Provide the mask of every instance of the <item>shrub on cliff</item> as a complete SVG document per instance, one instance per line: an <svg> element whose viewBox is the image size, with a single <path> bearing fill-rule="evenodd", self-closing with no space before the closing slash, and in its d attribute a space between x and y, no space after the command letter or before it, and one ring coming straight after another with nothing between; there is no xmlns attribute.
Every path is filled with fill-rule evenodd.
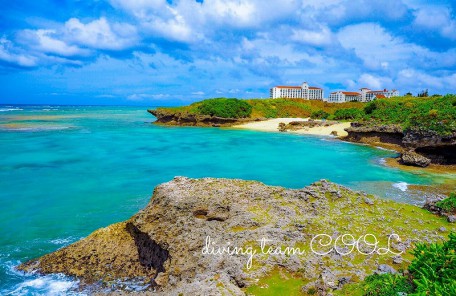
<svg viewBox="0 0 456 296"><path fill-rule="evenodd" d="M336 110L333 117L337 120L358 120L363 118L364 114L363 110L361 110L357 108L348 108L346 109L342 109Z"/></svg>
<svg viewBox="0 0 456 296"><path fill-rule="evenodd" d="M252 111L252 106L246 102L238 99L232 98L216 98L202 101L197 108L198 113L206 115L215 116L225 118L245 118L250 116Z"/></svg>
<svg viewBox="0 0 456 296"><path fill-rule="evenodd" d="M393 274L372 275L367 277L362 284L364 295L456 295L456 233L450 233L449 240L442 243L422 244L417 244L412 253L415 257L412 261L409 267L409 274L406 276L402 274Z"/></svg>
<svg viewBox="0 0 456 296"><path fill-rule="evenodd" d="M447 95L443 97L417 98L406 97L383 99L376 100L369 103L363 108L367 118L381 123L394 124L401 124L404 129L421 129L434 131L442 135L449 134L456 130L456 95Z"/></svg>
<svg viewBox="0 0 456 296"><path fill-rule="evenodd" d="M436 206L447 212L456 212L456 193L451 193L449 197L436 203Z"/></svg>
<svg viewBox="0 0 456 296"><path fill-rule="evenodd" d="M369 276L365 278L364 283L364 295L369 296L382 296L401 295L402 292L406 295L412 292L414 287L407 278L402 275L398 274L384 273L386 274L374 274Z"/></svg>
<svg viewBox="0 0 456 296"><path fill-rule="evenodd" d="M313 119L327 119L330 115L330 114L322 110L317 110L319 111L312 112L311 116L309 116Z"/></svg>

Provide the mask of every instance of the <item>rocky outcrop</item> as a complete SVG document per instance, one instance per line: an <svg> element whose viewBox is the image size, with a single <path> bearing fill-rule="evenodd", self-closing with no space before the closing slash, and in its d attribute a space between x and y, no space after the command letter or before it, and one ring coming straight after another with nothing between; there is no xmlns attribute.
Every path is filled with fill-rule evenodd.
<svg viewBox="0 0 456 296"><path fill-rule="evenodd" d="M429 196L428 197L427 195L425 205L424 203L423 208L429 211L434 214L441 216L446 217L448 222L452 223L456 223L456 212L452 211L447 211L437 206L437 203L443 200L447 197L443 195L434 194Z"/></svg>
<svg viewBox="0 0 456 296"><path fill-rule="evenodd" d="M18 269L43 273L62 273L79 278L82 283L95 285L104 293L126 287L133 283L156 291L155 295L244 295L261 283L265 285L290 285L287 281L299 279L304 292L312 290L322 295L353 281L357 281L376 270L394 264L396 270L404 268L409 261L409 257L390 253L381 255L369 252L369 246L361 242L359 247L365 254L356 251L348 252L348 246L340 246L340 252L317 243L313 239L319 235L326 235L325 243L347 233L356 238L369 233L376 235L380 246L388 248L388 236L393 233L399 234L402 241L392 241L389 247L396 253L407 250L415 241L434 241L442 239L445 235L435 230L445 227L449 231L456 228L428 212L412 205L400 204L360 192L355 192L342 186L322 180L302 189L294 190L265 185L260 182L209 178L199 179L178 177L157 187L148 205L128 220L97 230L82 240L49 254L21 265ZM282 253L273 250L285 251L287 247L300 249L300 253ZM276 274L280 274L283 282L277 283ZM229 253L219 254L224 247ZM266 243L260 248L262 240Z"/></svg>
<svg viewBox="0 0 456 296"><path fill-rule="evenodd" d="M292 121L287 124L283 123L279 123L279 131L283 132L300 130L304 129L304 130L316 127L328 127L341 122L335 121L324 120L324 121L320 120L308 119L310 120L300 121Z"/></svg>
<svg viewBox="0 0 456 296"><path fill-rule="evenodd" d="M210 126L214 127L231 126L248 122L255 121L259 121L263 119L259 118L257 119L245 118L225 118L213 116L205 115L192 114L187 112L178 112L173 110L161 109L155 109L153 110L148 110L148 112L155 116L158 119L154 122L157 124L169 125L184 126Z"/></svg>
<svg viewBox="0 0 456 296"><path fill-rule="evenodd" d="M418 129L411 129L403 131L401 127L397 125L378 125L371 123L352 123L351 127L347 129L348 135L344 140L370 144L385 144L392 145L398 150L402 152L400 159L401 164L416 166L425 167L431 163L435 164L452 165L456 164L456 132L449 135L439 135L437 132Z"/></svg>
<svg viewBox="0 0 456 296"><path fill-rule="evenodd" d="M402 129L399 125L375 125L363 124L355 122L354 121L348 129L344 129L348 132L348 136L344 138L344 140L369 144L383 143L395 145L402 146L402 140L404 135Z"/></svg>
<svg viewBox="0 0 456 296"><path fill-rule="evenodd" d="M413 151L403 151L405 152L401 153L400 159L402 164L416 166L423 167L427 167L431 162L431 160Z"/></svg>

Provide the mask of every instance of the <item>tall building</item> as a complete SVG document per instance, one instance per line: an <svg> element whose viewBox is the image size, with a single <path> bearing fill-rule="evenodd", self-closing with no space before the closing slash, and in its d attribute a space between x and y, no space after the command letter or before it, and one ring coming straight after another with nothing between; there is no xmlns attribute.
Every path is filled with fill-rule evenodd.
<svg viewBox="0 0 456 296"><path fill-rule="evenodd" d="M270 97L274 99L277 98L298 98L312 100L323 100L323 89L321 88L309 86L306 81L300 86L278 86L271 88L270 93Z"/></svg>

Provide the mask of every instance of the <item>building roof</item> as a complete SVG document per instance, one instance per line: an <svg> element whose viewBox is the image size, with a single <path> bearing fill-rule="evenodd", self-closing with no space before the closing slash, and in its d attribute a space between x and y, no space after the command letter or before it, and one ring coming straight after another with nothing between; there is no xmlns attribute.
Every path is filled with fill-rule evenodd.
<svg viewBox="0 0 456 296"><path fill-rule="evenodd" d="M316 87L309 87L309 89L320 89L322 88Z"/></svg>
<svg viewBox="0 0 456 296"><path fill-rule="evenodd" d="M351 92L343 91L341 92L345 95L352 96L357 96L361 95L360 93L356 92Z"/></svg>
<svg viewBox="0 0 456 296"><path fill-rule="evenodd" d="M301 87L299 86L276 86L276 88L286 88L297 89L301 89Z"/></svg>
<svg viewBox="0 0 456 296"><path fill-rule="evenodd" d="M381 94L377 94L376 97L379 98L386 98L385 95Z"/></svg>

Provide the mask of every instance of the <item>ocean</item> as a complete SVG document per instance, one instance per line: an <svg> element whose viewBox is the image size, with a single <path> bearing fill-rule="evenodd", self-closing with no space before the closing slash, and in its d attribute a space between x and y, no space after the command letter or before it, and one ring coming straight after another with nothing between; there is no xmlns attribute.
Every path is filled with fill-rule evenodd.
<svg viewBox="0 0 456 296"><path fill-rule="evenodd" d="M0 111L0 295L47 295L76 294L77 281L61 275L42 276L19 272L14 268L20 263L53 251L74 242L101 227L127 219L147 204L156 185L171 180L174 176L240 178L260 181L270 185L299 188L323 178L359 190L403 202L418 204L423 203L423 195L409 190L408 184L431 184L445 177L428 173L409 172L385 166L384 159L395 156L396 152L343 142L330 138L279 133L267 133L225 128L165 127L153 125L154 117L146 112L147 107L93 106L30 106L2 105Z"/></svg>

